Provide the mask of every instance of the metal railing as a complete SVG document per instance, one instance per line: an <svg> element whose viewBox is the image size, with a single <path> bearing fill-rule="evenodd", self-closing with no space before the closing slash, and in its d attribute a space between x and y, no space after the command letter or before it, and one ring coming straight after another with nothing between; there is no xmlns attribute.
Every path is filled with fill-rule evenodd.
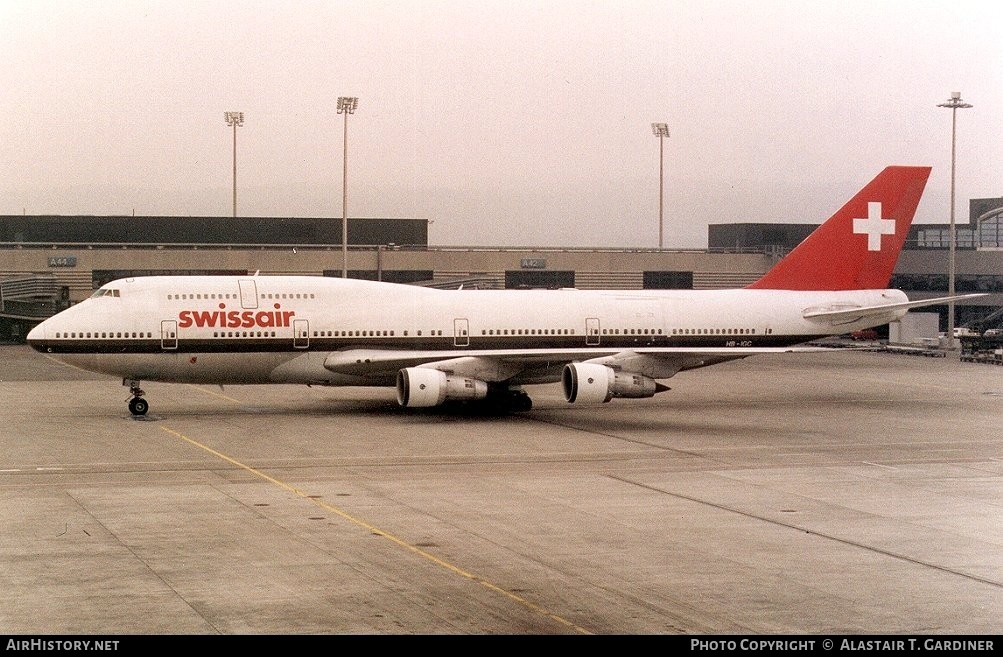
<svg viewBox="0 0 1003 657"><path fill-rule="evenodd" d="M482 252L522 253L709 253L778 255L777 247L769 246L688 248L602 247L547 247L525 246L503 247L475 246L439 246L399 244L380 245L372 244L348 245L351 251L381 251L385 253L397 251ZM193 243L77 242L0 242L0 249L85 250L214 250L309 251L340 251L342 246L338 244L303 244L289 243L277 244L241 243Z"/></svg>

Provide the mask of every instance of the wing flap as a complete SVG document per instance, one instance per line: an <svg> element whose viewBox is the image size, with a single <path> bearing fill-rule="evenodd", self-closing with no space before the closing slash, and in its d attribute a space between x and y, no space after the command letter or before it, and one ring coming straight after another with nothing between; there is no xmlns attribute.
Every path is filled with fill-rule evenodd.
<svg viewBox="0 0 1003 657"><path fill-rule="evenodd" d="M353 349L329 353L325 359L324 367L334 373L365 377L385 375L407 367L427 367L487 381L507 381L527 369L539 370L557 368L571 362L593 361L626 371L651 372L652 378L667 378L679 371L759 354L829 351L821 347L652 347L629 350L595 347L583 347L563 350L541 349L458 350L442 351Z"/></svg>

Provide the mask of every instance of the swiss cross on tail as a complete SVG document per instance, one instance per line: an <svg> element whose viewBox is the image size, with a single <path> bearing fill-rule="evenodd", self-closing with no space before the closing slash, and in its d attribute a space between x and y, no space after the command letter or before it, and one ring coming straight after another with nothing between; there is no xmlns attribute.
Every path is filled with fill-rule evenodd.
<svg viewBox="0 0 1003 657"><path fill-rule="evenodd" d="M887 288L930 172L931 167L889 166L862 189L835 214L818 228L760 279L747 287L754 289L817 290L825 291Z"/></svg>
<svg viewBox="0 0 1003 657"><path fill-rule="evenodd" d="M866 234L868 238L867 247L868 251L881 251L881 235L894 235L896 231L895 220L881 218L881 202L868 202L868 218L853 218L853 233Z"/></svg>

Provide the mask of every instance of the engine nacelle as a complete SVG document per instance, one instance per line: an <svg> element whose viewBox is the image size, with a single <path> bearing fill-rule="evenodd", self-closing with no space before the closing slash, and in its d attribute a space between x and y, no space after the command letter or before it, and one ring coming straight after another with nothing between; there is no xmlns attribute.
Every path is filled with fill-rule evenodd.
<svg viewBox="0 0 1003 657"><path fill-rule="evenodd" d="M669 389L650 378L636 373L618 372L606 366L592 363L570 363L565 366L562 375L562 383L565 399L570 403L605 403L616 397L643 398L650 397L658 392Z"/></svg>
<svg viewBox="0 0 1003 657"><path fill-rule="evenodd" d="M431 407L439 405L448 400L471 400L484 399L488 393L488 383L467 377L450 376L437 369L414 367L399 370L396 383L397 397L399 404L404 407Z"/></svg>

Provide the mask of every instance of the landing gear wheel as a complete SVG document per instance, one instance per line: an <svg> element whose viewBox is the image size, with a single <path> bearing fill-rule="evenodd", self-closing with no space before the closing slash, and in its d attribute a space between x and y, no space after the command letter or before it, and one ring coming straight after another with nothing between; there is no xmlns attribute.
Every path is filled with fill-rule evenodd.
<svg viewBox="0 0 1003 657"><path fill-rule="evenodd" d="M133 379L123 379L123 385L128 386L132 397L129 401L128 406L130 411L133 416L145 416L149 409L149 403L143 398L144 392L139 386L140 381Z"/></svg>
<svg viewBox="0 0 1003 657"><path fill-rule="evenodd" d="M145 416L149 409L149 405L147 401L140 397L134 397L129 402L129 411L135 416Z"/></svg>
<svg viewBox="0 0 1003 657"><path fill-rule="evenodd" d="M482 402L486 408L490 409L496 413L502 413L523 412L531 410L532 406L532 401L528 394L518 387L508 387L500 385L498 386L489 388L489 394Z"/></svg>
<svg viewBox="0 0 1003 657"><path fill-rule="evenodd" d="M510 410L514 412L524 412L532 409L532 401L528 394L520 391L518 392L513 391L508 401Z"/></svg>

